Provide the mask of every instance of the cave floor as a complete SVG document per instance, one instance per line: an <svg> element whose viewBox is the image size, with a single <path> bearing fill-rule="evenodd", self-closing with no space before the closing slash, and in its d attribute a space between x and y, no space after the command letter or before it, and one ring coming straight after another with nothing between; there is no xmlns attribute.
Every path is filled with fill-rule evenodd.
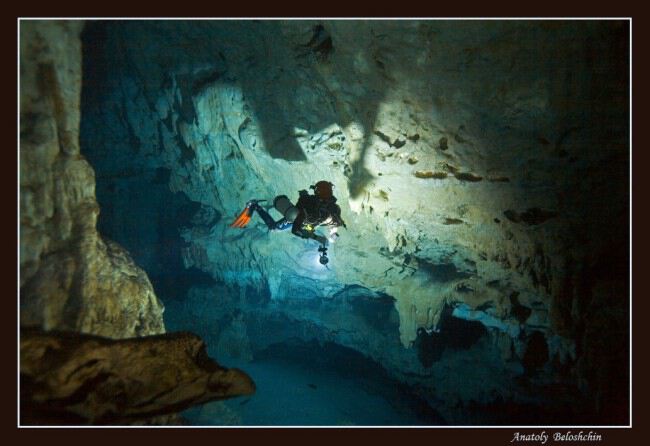
<svg viewBox="0 0 650 446"><path fill-rule="evenodd" d="M386 426L422 425L422 420L412 411L398 409L399 404L388 400L383 396L367 391L367 383L362 382L363 377L351 378L338 373L335 369L320 370L310 365L288 360L271 358L247 362L235 359L222 358L221 362L228 367L242 368L253 378L257 387L256 393L250 397L241 397L221 402L211 403L184 411L183 416L193 425L221 425L226 424L248 426Z"/></svg>

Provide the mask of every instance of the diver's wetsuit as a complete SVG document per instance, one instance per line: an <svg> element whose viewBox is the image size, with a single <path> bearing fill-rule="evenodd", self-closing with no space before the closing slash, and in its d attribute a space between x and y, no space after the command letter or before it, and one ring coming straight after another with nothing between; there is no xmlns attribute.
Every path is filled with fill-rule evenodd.
<svg viewBox="0 0 650 446"><path fill-rule="evenodd" d="M338 226L345 225L340 215L340 208L336 203L336 198L333 197L327 201L320 200L316 195L310 195L305 191L301 191L299 200L296 205L299 211L298 215L293 223L284 218L277 221L274 220L269 213L258 204L254 203L252 207L260 216L270 230L285 230L291 227L293 234L303 238L313 238L313 232L316 226L323 224L330 226Z"/></svg>
<svg viewBox="0 0 650 446"><path fill-rule="evenodd" d="M287 221L284 217L276 222L269 213L258 204L254 204L253 209L258 213L265 223L270 230L285 230L292 227L292 222Z"/></svg>
<svg viewBox="0 0 650 446"><path fill-rule="evenodd" d="M345 226L340 214L340 208L336 203L336 198L332 196L329 200L325 201L314 195L310 195L305 191L300 191L300 197L296 205L299 210L298 215L293 223L292 233L300 237L309 238L311 233L316 226L320 225L335 226Z"/></svg>

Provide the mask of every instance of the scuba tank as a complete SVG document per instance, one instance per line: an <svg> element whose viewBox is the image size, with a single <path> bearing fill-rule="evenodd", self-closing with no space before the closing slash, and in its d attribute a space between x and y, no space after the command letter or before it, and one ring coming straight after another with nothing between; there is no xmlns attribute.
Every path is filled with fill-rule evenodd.
<svg viewBox="0 0 650 446"><path fill-rule="evenodd" d="M282 214L287 221L293 222L298 215L299 211L298 208L293 205L286 195L280 195L275 198L273 204L276 209Z"/></svg>

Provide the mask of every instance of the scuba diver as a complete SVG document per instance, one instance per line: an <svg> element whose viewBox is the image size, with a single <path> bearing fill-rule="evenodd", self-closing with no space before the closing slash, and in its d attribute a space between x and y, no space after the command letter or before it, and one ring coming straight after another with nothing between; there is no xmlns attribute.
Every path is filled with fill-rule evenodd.
<svg viewBox="0 0 650 446"><path fill-rule="evenodd" d="M295 206L291 202L286 195L278 195L273 202L273 206L284 216L277 222L259 203L267 200L252 200L248 201L245 208L230 226L244 228L250 221L252 214L256 211L270 230L285 230L290 228L293 234L305 239L316 239L321 245L318 250L320 254L319 262L324 265L328 264L327 251L327 238L315 232L317 226L330 226L330 235L337 236L336 230L340 226L346 227L345 223L341 217L341 209L337 204L332 189L333 183L323 180L309 187L314 190L314 195L310 195L306 190L299 191L299 199Z"/></svg>

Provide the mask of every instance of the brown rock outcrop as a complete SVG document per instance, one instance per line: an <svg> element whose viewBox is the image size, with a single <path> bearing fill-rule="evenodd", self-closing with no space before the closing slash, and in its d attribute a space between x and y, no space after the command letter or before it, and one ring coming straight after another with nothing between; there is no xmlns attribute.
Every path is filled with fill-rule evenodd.
<svg viewBox="0 0 650 446"><path fill-rule="evenodd" d="M21 375L21 424L129 424L152 417L178 412L192 405L252 393L256 390L253 381L240 370L223 368L207 356L204 342L198 337L189 333L176 333L121 340L116 340L70 332L43 332L39 330L24 330L20 340Z"/></svg>

